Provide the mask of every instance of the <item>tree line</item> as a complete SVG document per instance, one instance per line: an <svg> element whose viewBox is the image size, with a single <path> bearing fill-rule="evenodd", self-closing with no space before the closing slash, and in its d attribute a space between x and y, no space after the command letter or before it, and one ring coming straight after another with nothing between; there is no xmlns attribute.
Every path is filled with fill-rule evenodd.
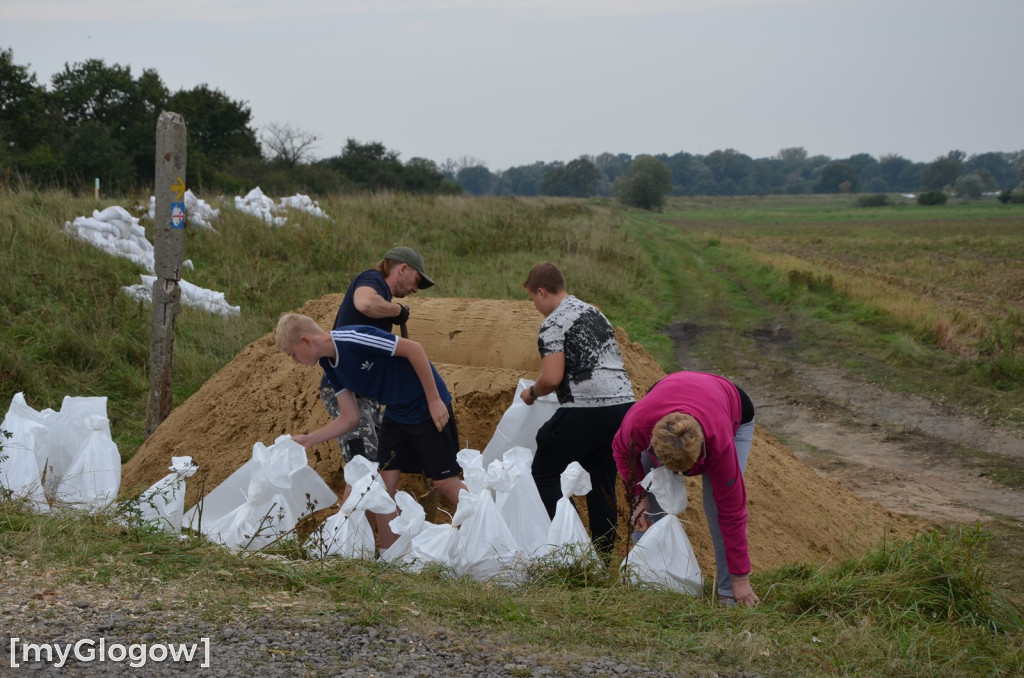
<svg viewBox="0 0 1024 678"><path fill-rule="evenodd" d="M696 155L685 152L639 156L655 158L668 170L670 178L669 194L685 196L709 196L824 193L914 193L933 190L946 191L965 198L977 198L984 194L1019 189L1024 181L1024 150L1010 153L992 152L968 156L957 149L929 163L915 162L895 154L875 158L866 152L839 159L821 155L811 156L801 147L781 149L774 157L756 159L732 149L714 151L706 155ZM616 195L615 182L626 173L637 158L626 154L603 153L596 156L583 156L570 162L536 163L491 173L482 163L462 167L449 176L467 192L478 195L556 195L571 196Z"/></svg>
<svg viewBox="0 0 1024 678"><path fill-rule="evenodd" d="M372 190L481 195L615 196L628 204L657 209L664 195L750 195L820 193L911 193L942 190L968 199L995 192L1020 194L1024 175L1024 151L970 154L955 150L930 162L915 162L894 153L876 158L863 152L843 159L811 154L801 147L782 149L772 157L756 159L730 148L701 155L686 152L635 156L626 153L585 155L571 161L540 162L491 172L484 161L466 158L439 163L420 157L403 162L398 152L377 141L363 143L350 138L336 156L313 160L311 151L317 136L281 122L254 129L249 106L204 83L171 93L154 69L146 69L136 78L128 67L93 59L68 65L52 76L48 87L39 83L26 65L16 64L12 49L0 50L0 185L90 190L98 177L107 192L148 191L154 181L156 120L164 109L182 114L188 129L187 184L197 190L239 193L260 185L266 192L325 194Z"/></svg>
<svg viewBox="0 0 1024 678"><path fill-rule="evenodd" d="M313 161L309 158L315 136L286 124L272 123L259 132L254 128L250 107L205 83L171 93L155 70L147 69L135 78L128 66L108 65L98 58L67 65L52 77L48 87L41 85L25 65L16 64L12 49L0 50L0 186L91 190L98 178L106 192L121 193L152 189L155 171L155 135L157 119L162 111L181 113L187 125L187 184L195 190L243 193L258 185L266 192L285 194L301 191L320 195L365 190L392 190L435 193L460 193L461 188L446 178L435 162L417 157L402 163L398 153L377 142L363 143L350 139L336 156Z"/></svg>

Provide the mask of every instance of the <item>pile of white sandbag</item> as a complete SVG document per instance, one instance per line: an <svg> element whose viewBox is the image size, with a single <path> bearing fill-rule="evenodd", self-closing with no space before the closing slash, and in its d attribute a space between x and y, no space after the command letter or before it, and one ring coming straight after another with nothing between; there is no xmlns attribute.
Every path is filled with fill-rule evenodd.
<svg viewBox="0 0 1024 678"><path fill-rule="evenodd" d="M14 396L0 427L9 436L0 441L0 485L11 497L28 501L36 510L44 512L61 505L95 511L105 509L116 500L121 478L121 461L117 447L111 437L105 397L64 397L60 411L49 409L38 411L28 405L22 392Z"/></svg>
<svg viewBox="0 0 1024 678"><path fill-rule="evenodd" d="M150 274L155 273L155 255L153 245L148 241L144 228L139 225L139 219L120 206L112 206L100 211L94 209L92 217L78 217L72 222L65 222L65 231L110 254L128 259L140 265ZM181 300L184 305L225 316L240 315L240 307L227 304L224 293L205 289L182 279L179 283L182 293ZM142 274L141 283L121 288L130 296L140 301L150 303L152 298L152 286L156 276ZM192 270L194 266L190 259L182 263L183 268ZM186 198L192 193L187 190ZM193 196L193 201L199 200Z"/></svg>
<svg viewBox="0 0 1024 678"><path fill-rule="evenodd" d="M320 208L319 204L308 196L300 194L283 198L278 203L263 193L260 187L256 187L243 197L235 196L234 201L235 208L242 212L258 218L272 226L284 226L287 222L287 217L283 216L289 209L301 211L323 218L329 218L329 215Z"/></svg>

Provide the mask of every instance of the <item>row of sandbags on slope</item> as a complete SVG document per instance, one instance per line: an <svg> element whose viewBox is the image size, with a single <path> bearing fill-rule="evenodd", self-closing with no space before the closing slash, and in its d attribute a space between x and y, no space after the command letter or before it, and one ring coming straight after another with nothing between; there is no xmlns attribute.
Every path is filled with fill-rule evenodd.
<svg viewBox="0 0 1024 678"><path fill-rule="evenodd" d="M427 524L423 508L405 491L390 498L374 464L358 456L345 466L345 480L352 489L342 507L311 535L306 545L314 555L373 559L376 555L374 536L364 514L400 512L390 525L399 539L379 558L417 570L428 564L438 564L454 575L483 580L515 581L523 576L526 566L539 560L598 559L570 497L586 495L592 488L589 476L578 463L571 464L562 475L562 497L557 503L554 519L549 519L530 473L537 429L559 407L552 396L546 396L528 408L517 395L532 382L523 380L485 451L461 450L458 457L466 486L450 525ZM338 498L307 462L305 450L286 434L269 447L256 442L252 458L186 513L183 504L186 479L197 471L189 457L173 457L169 474L126 505L121 518L156 524L177 533L183 528L199 532L233 550L258 550L296 534L297 521L314 511L335 505ZM660 499L669 517L644 534L621 565L635 579L695 594L700 592L701 575L693 550L677 517L686 507L686 490L682 478L658 468L644 481ZM42 468L69 468L51 463L56 456L51 442L67 437L60 432L69 421L51 412L35 413L18 393L3 424L14 429L12 454L0 466L0 480L9 479L13 469L20 481L8 485L41 507L48 506L42 488L47 476L27 462L43 457ZM78 477L61 496L81 500L73 503L97 509L114 502L120 478L120 460L106 426L103 464L95 444L83 446L73 471L64 470L54 488ZM61 414L81 414L87 401L95 408L106 399L67 399ZM95 488L88 500L82 501L82 485Z"/></svg>

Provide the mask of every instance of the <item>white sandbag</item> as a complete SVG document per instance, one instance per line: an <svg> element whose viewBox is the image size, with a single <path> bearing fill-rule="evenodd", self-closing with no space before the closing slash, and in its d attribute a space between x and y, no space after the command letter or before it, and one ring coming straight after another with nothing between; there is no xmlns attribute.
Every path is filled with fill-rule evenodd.
<svg viewBox="0 0 1024 678"><path fill-rule="evenodd" d="M551 520L540 496L531 472L532 463L535 452L523 446L516 446L505 452L502 458L506 467L515 468L520 476L515 484L506 492L497 492L495 502L499 513L505 521L514 537L523 556L530 560L543 550L547 543Z"/></svg>
<svg viewBox="0 0 1024 678"><path fill-rule="evenodd" d="M154 247L145 237L145 231L138 223L138 219L119 206L111 206L102 211L94 211L92 217L77 217L73 222L69 221L64 224L65 231L110 254L127 258L142 266L149 272L154 272L155 268Z"/></svg>
<svg viewBox="0 0 1024 678"><path fill-rule="evenodd" d="M36 450L40 466L44 474L44 491L50 502L63 500L60 490L66 474L79 455L84 442L89 436L91 428L85 421L92 417L106 418L106 397L79 397L65 396L59 412L43 411L43 420L47 428L45 435L38 438L42 443Z"/></svg>
<svg viewBox="0 0 1024 678"><path fill-rule="evenodd" d="M187 478L195 474L198 468L190 456L173 456L169 469L170 473L142 493L137 500L139 521L149 523L173 533L181 532L184 509L184 500Z"/></svg>
<svg viewBox="0 0 1024 678"><path fill-rule="evenodd" d="M121 461L118 449L111 436L108 418L103 415L93 415L80 420L87 432L71 463L65 470L54 496L54 500L89 510L101 510L116 501L121 479ZM76 429L79 422L75 421Z"/></svg>
<svg viewBox="0 0 1024 678"><path fill-rule="evenodd" d="M374 560L376 553L375 537L366 517L366 511L385 514L395 511L395 503L389 495L378 470L377 464L357 454L344 467L345 481L352 489L338 512L328 518L310 538L310 553L321 558L332 555L359 559Z"/></svg>
<svg viewBox="0 0 1024 678"><path fill-rule="evenodd" d="M666 515L651 526L640 538L620 565L620 570L633 582L644 583L700 597L702 590L702 575L693 549L679 518L687 506L687 495L684 477L662 466L654 468L640 484L655 496Z"/></svg>
<svg viewBox="0 0 1024 678"><path fill-rule="evenodd" d="M254 444L252 458L185 514L184 523L188 529L197 530L234 550L257 550L275 541L292 530L299 519L308 513L333 505L338 497L308 464L304 447L292 440L290 435L281 435L270 448L258 442Z"/></svg>
<svg viewBox="0 0 1024 678"><path fill-rule="evenodd" d="M536 435L540 427L551 418L560 405L554 393L538 397L532 405L526 405L521 398L521 392L533 385L534 381L520 379L512 403L503 415L491 439L483 451L483 462L485 466L491 462L502 457L507 450L518 446L525 447L534 452L536 451Z"/></svg>
<svg viewBox="0 0 1024 678"><path fill-rule="evenodd" d="M37 456L37 450L44 444L47 427L44 421L50 414L42 414L28 406L23 393L19 392L14 395L8 410L0 426L0 430L10 435L0 439L0 488L11 493L11 497L26 500L35 511L44 512L49 509L43 490L42 479L43 472Z"/></svg>
<svg viewBox="0 0 1024 678"><path fill-rule="evenodd" d="M557 501L555 515L551 522L546 546L538 555L566 564L598 558L596 551L577 511L571 499L572 496L583 496L591 491L592 485L589 473L578 462L572 461L560 476L562 497Z"/></svg>
<svg viewBox="0 0 1024 678"><path fill-rule="evenodd" d="M424 508L412 495L405 491L397 491L395 497L395 501L400 514L388 523L391 529L398 537L389 548L381 552L380 559L385 562L404 562L411 552L414 538L424 529L426 522L426 516Z"/></svg>
<svg viewBox="0 0 1024 678"><path fill-rule="evenodd" d="M454 574L456 561L460 540L459 530L451 524L433 524L427 523L419 533L413 538L409 553L403 558L403 562L413 571L419 571L431 564L440 566L450 574Z"/></svg>
<svg viewBox="0 0 1024 678"><path fill-rule="evenodd" d="M519 477L514 468L505 468L501 460L496 460L483 469L481 453L475 450L461 450L457 456L467 488L460 491L458 505L451 524L459 529L459 546L455 566L456 576L470 575L474 580L483 581L499 578L511 578L520 550L514 536L498 511L494 501L494 492L508 492Z"/></svg>

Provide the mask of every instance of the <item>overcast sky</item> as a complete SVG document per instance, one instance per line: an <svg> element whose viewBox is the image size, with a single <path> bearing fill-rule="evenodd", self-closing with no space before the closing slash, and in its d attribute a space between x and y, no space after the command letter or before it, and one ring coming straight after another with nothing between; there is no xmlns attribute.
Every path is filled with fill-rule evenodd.
<svg viewBox="0 0 1024 678"><path fill-rule="evenodd" d="M277 121L318 135L317 157L337 155L347 139L382 142L403 159L478 158L494 171L538 161L568 161L587 153L706 153L731 148L756 158L773 156L782 148L801 146L811 155L896 154L925 163L956 149L970 154L1024 149L1024 87L1021 83L1023 0L341 0L0 0L0 44L45 85L63 66L94 58L132 68L133 77L152 67L172 92L205 84L250 107L255 127Z"/></svg>

